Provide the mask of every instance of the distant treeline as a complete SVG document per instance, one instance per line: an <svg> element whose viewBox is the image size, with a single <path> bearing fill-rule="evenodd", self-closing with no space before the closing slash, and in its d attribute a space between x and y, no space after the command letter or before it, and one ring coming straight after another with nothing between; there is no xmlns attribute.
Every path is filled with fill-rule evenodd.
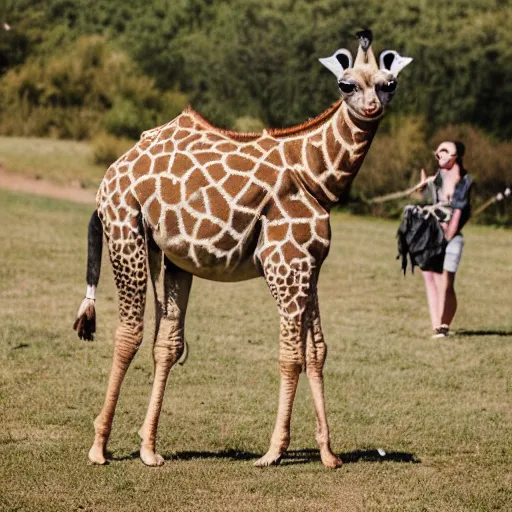
<svg viewBox="0 0 512 512"><path fill-rule="evenodd" d="M363 26L373 29L375 53L391 48L415 60L402 74L397 95L365 166L367 178L355 182L354 197L388 192L391 188L405 186L418 178L420 166L433 165L428 152L441 135L465 136L468 143L467 165L479 181L479 200L511 183L510 167L512 128L512 4L505 0L339 0L108 0L4 0L0 5L0 120L0 133L89 139L105 131L118 137L137 138L140 132L172 118L189 102L214 124L241 130L256 130L263 126L282 127L296 124L323 111L339 96L334 79L317 61L342 46L356 52L355 31ZM387 151L386 159L379 158L376 151Z"/></svg>

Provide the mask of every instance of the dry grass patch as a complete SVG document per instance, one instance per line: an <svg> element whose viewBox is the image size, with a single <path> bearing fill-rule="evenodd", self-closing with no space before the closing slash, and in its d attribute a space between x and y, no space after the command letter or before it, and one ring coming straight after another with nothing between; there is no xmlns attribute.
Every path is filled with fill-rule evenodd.
<svg viewBox="0 0 512 512"><path fill-rule="evenodd" d="M510 288L505 285L511 269L512 232L469 225L466 229L466 251L458 279L460 309L454 326L460 335L435 342L429 339L429 320L421 275L402 277L395 246L396 223L333 215L333 245L319 284L322 318L329 349L326 371L327 407L332 430L333 448L346 463L339 471L327 471L319 464L314 437L314 413L306 380L302 377L294 408L290 454L279 467L262 470L251 465L267 448L275 417L278 391L278 325L276 308L262 279L231 285L194 280L186 328L191 353L186 364L172 371L162 414L158 447L167 460L162 469L145 468L138 458L137 431L146 413L152 377L149 320L146 340L129 371L120 398L111 439L112 460L107 467L92 467L86 457L93 438L92 421L101 407L110 368L117 315L116 299L110 270L105 262L98 297L99 333L94 343L80 343L70 328L84 292L86 226L90 212L87 206L1 192L2 213L0 259L0 415L2 422L0 441L0 509L26 511L112 510L305 511L509 511L512 507L512 409ZM377 447L386 450L387 456L378 456Z"/></svg>
<svg viewBox="0 0 512 512"><path fill-rule="evenodd" d="M97 188L107 167L94 164L93 150L90 143L74 141L23 137L12 137L0 136L0 165L10 172L18 174L31 178L48 180L60 185L68 185L73 184L79 187L89 188Z"/></svg>

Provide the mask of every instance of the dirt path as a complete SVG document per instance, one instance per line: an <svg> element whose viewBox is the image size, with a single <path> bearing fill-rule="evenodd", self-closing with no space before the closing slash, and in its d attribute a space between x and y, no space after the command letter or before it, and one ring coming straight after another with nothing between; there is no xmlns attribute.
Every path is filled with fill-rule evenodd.
<svg viewBox="0 0 512 512"><path fill-rule="evenodd" d="M15 191L41 196L57 199L61 199L68 200L80 203L94 204L96 192L92 190L80 188L79 186L60 186L46 180L40 180L28 178L20 175L8 173L5 169L0 166L0 188Z"/></svg>

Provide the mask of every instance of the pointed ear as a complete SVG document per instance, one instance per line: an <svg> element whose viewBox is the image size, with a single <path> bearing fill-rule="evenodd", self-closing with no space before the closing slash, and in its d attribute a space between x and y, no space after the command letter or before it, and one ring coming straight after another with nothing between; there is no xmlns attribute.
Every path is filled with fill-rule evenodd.
<svg viewBox="0 0 512 512"><path fill-rule="evenodd" d="M339 79L344 70L352 66L352 61L353 61L351 53L346 49L338 49L332 56L324 58L320 58L319 61L326 67Z"/></svg>
<svg viewBox="0 0 512 512"><path fill-rule="evenodd" d="M391 74L397 77L401 70L411 63L413 59L408 57L403 57L399 55L396 51L388 50L381 53L379 60L379 65L380 69L388 70Z"/></svg>

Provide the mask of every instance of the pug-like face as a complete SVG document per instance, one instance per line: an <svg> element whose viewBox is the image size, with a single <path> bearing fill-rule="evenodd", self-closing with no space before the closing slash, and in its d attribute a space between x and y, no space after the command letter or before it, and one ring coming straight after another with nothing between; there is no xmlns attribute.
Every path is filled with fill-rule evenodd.
<svg viewBox="0 0 512 512"><path fill-rule="evenodd" d="M350 68L344 71L338 83L341 94L350 109L360 117L364 119L370 120L378 118L383 114L385 106L390 102L397 88L397 79L388 71L379 69L375 71L370 68L364 69Z"/></svg>
<svg viewBox="0 0 512 512"><path fill-rule="evenodd" d="M400 71L413 60L407 57L402 57L395 51L384 51L380 56L380 63L378 67L370 45L371 41L364 41L358 51L358 55L354 66L352 66L352 56L347 49L339 49L330 57L320 59L320 62L336 75L341 94L351 112L357 117L364 120L374 120L380 118L384 112L385 107L391 100L397 88L397 77Z"/></svg>

